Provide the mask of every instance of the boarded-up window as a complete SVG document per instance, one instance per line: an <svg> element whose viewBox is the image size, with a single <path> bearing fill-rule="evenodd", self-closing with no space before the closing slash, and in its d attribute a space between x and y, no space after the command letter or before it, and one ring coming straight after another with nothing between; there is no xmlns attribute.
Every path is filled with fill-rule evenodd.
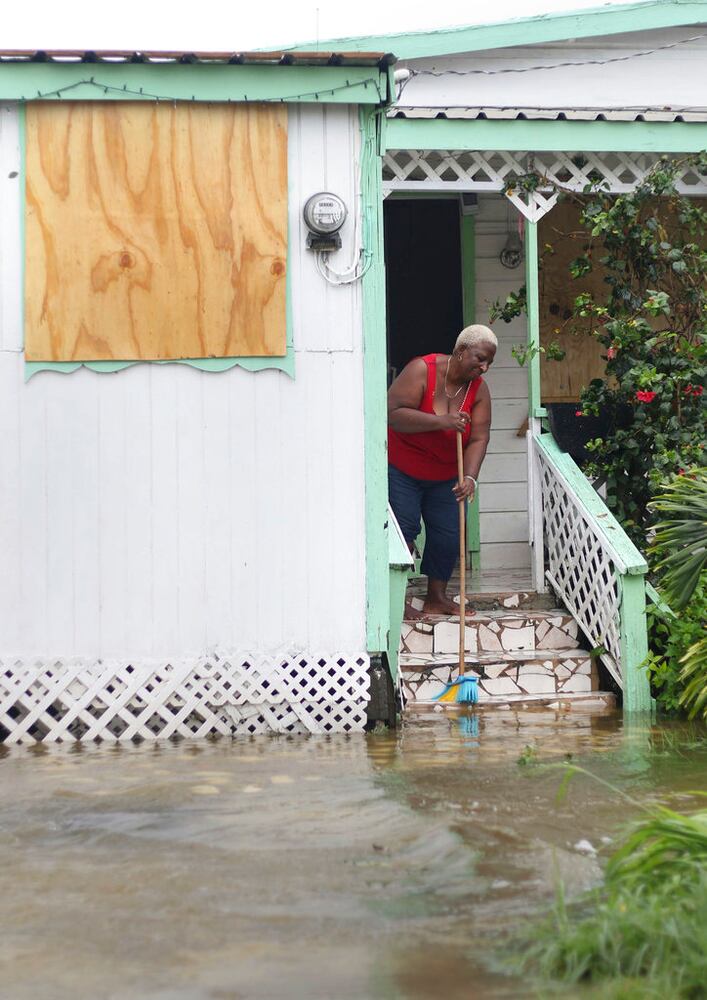
<svg viewBox="0 0 707 1000"><path fill-rule="evenodd" d="M26 107L26 359L32 361L132 360L285 355L286 346L287 175L287 113L284 107L269 105L177 105L115 102L40 102Z"/></svg>

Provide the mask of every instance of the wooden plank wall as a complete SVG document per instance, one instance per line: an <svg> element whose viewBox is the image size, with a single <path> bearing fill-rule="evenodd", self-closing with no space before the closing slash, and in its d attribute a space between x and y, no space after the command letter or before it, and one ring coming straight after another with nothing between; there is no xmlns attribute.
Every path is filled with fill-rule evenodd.
<svg viewBox="0 0 707 1000"><path fill-rule="evenodd" d="M26 351L28 360L111 360L283 355L286 350L287 170L287 110L282 106L71 102L42 102L27 105L26 214Z"/></svg>
<svg viewBox="0 0 707 1000"><path fill-rule="evenodd" d="M525 344L527 337L525 315L508 324L498 321L491 325L499 340L499 349L493 365L486 377L492 397L493 414L490 446L480 475L481 569L519 568L529 570L527 464L525 434L517 434L526 421L528 404L527 370L519 365L510 352L515 344ZM499 195L479 195L479 211L476 217L476 321L489 326L489 306L495 299L503 299L524 283L524 268L509 270L501 265L499 256L507 238L509 215L506 200ZM510 223L516 225L516 211L511 208Z"/></svg>
<svg viewBox="0 0 707 1000"><path fill-rule="evenodd" d="M363 412L360 285L331 288L317 274L301 217L303 201L316 190L335 189L352 209L343 230L342 268L353 254L359 147L356 109L305 106L290 109L290 225L296 379L273 370L252 374L239 368L212 375L181 365L137 365L111 376L83 369L71 375L41 373L25 383L21 353L0 348L0 552L0 656L187 657L215 648L275 654L286 649L316 652L365 651L365 500L363 419L344 419ZM13 345L21 344L19 282L6 302ZM19 237L1 227L0 258L20 255ZM14 142L11 128L0 125L0 150ZM12 210L19 213L19 192L16 186ZM13 183L2 174L0 189Z"/></svg>

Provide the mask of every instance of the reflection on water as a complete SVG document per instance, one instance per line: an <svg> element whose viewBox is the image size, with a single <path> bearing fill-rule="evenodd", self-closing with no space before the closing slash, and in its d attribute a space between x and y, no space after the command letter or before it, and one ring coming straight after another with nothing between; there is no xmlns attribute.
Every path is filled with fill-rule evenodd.
<svg viewBox="0 0 707 1000"><path fill-rule="evenodd" d="M432 713L411 718L398 733L336 738L279 737L162 745L46 747L7 750L0 761L3 918L0 945L3 997L178 1000L241 998L512 998L532 995L523 983L491 974L484 961L512 928L551 899L558 874L574 893L600 880L601 853L632 810L621 796L579 774L562 801L556 800L561 771L543 766L568 760L583 765L640 801L663 799L685 807L694 789L705 788L705 731L692 727L625 726L620 716L508 711L475 715Z"/></svg>

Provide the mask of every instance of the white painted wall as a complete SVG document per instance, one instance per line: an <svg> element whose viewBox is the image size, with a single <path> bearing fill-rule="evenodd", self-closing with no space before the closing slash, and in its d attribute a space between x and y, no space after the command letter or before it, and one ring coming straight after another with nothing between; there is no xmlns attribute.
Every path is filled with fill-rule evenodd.
<svg viewBox="0 0 707 1000"><path fill-rule="evenodd" d="M521 367L511 354L512 346L525 344L527 337L525 317L521 316L508 325L499 320L491 325L499 340L499 348L493 365L486 377L492 397L492 426L490 444L480 477L481 569L529 568L526 435L518 436L518 431L527 417L528 398L527 369ZM510 271L500 263L499 255L506 241L509 224L516 228L517 213L501 195L481 194L476 218L476 321L489 326L489 307L496 299L503 301L511 291L516 291L525 281L524 266Z"/></svg>
<svg viewBox="0 0 707 1000"><path fill-rule="evenodd" d="M707 33L707 25L696 25L517 47L443 57L401 61L398 68L411 67L420 70L483 70L494 75L416 77L405 88L399 104L409 106L487 106L569 108L582 107L704 107L707 103L707 37L650 54L602 65L573 66L519 73L515 70L567 62L579 63L627 56Z"/></svg>
<svg viewBox="0 0 707 1000"><path fill-rule="evenodd" d="M346 108L293 108L290 113L290 224L296 379L271 371L254 374L238 369L211 375L180 365L138 365L114 375L40 373L25 384L21 351L20 216L19 159L16 110L3 106L0 112L0 547L0 656L183 656L220 648L268 653L284 646L300 651L365 651L365 617L363 409L360 285L331 289L317 274L304 242L301 208L307 196L321 189L335 189L352 209L356 202L359 146L357 112ZM353 212L343 232L345 257L352 251Z"/></svg>

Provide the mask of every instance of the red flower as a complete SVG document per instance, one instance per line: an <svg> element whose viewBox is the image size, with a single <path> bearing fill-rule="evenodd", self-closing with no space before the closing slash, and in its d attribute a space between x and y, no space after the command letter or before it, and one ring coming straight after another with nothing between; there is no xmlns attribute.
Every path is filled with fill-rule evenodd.
<svg viewBox="0 0 707 1000"><path fill-rule="evenodd" d="M657 393L653 391L648 391L640 390L636 392L636 397L637 401L649 403L653 401L656 397Z"/></svg>
<svg viewBox="0 0 707 1000"><path fill-rule="evenodd" d="M678 471L678 475L684 475L685 471L685 469L684 468L680 468Z"/></svg>
<svg viewBox="0 0 707 1000"><path fill-rule="evenodd" d="M607 351L607 358L608 360L612 360L616 357L617 353L616 349L613 347L609 347Z"/></svg>
<svg viewBox="0 0 707 1000"><path fill-rule="evenodd" d="M579 410L575 411L575 416L578 417L584 417L585 414L584 414L582 410Z"/></svg>
<svg viewBox="0 0 707 1000"><path fill-rule="evenodd" d="M703 386L699 386L695 387L692 391L692 395L700 397L703 393Z"/></svg>
<svg viewBox="0 0 707 1000"><path fill-rule="evenodd" d="M693 389L692 384L688 384L683 390L684 394L688 395L692 393Z"/></svg>

